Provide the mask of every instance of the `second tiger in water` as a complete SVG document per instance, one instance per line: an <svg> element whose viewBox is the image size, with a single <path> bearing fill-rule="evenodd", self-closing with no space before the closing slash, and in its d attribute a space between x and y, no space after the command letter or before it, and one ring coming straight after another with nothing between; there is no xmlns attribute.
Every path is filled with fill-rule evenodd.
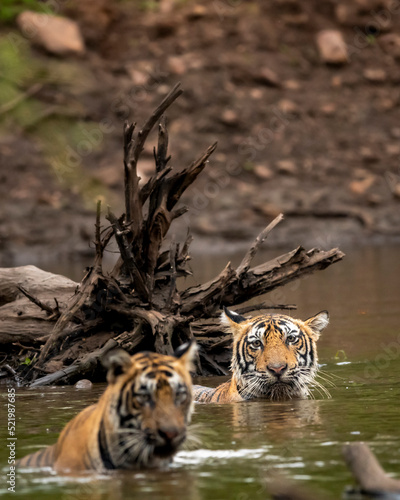
<svg viewBox="0 0 400 500"><path fill-rule="evenodd" d="M318 368L318 359L316 343L322 330L329 324L329 315L327 311L323 311L304 321L278 314L268 315L262 315L248 319L224 307L222 315L222 324L229 328L233 336L233 349L231 367L233 373L231 379L216 388L210 388L202 386L194 386L194 399L199 402L210 403L220 403L237 402L257 398L264 398L272 400L282 400L294 398L306 398L309 394L311 385L316 384L315 379Z"/></svg>

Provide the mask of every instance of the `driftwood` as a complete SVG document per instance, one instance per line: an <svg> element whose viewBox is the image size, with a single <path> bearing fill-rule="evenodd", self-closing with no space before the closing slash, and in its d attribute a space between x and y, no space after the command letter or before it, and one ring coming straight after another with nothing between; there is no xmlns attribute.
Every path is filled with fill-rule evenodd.
<svg viewBox="0 0 400 500"><path fill-rule="evenodd" d="M361 442L344 445L343 452L344 458L354 477L359 484L361 493L382 498L391 494L395 493L400 495L400 480L394 479L387 475L372 452L366 444Z"/></svg>
<svg viewBox="0 0 400 500"><path fill-rule="evenodd" d="M4 354L4 363L14 367L22 379L37 386L58 380L69 381L90 371L110 339L130 352L147 349L169 354L180 344L195 337L200 347L196 370L198 374L225 374L229 364L230 336L219 327L217 319L222 305L236 306L316 270L322 269L343 258L343 253L337 249L326 251L314 249L307 251L300 247L252 269L251 264L257 251L270 232L283 219L282 214L275 218L255 240L236 270L229 263L217 277L203 284L179 290L177 285L178 279L192 274L188 265L191 234L181 243L167 242L166 236L173 221L187 211L186 207L177 205L182 195L204 169L217 144L212 145L190 166L178 169L169 165L167 124L163 114L182 92L178 84L165 98L139 131L135 132L137 125L126 123L124 127L124 151L125 213L118 217L109 207L106 212L107 226L103 228L100 201L97 206L95 229L95 259L79 286L61 277L53 277L54 290L42 290L40 271L35 268L29 269L38 280L22 280L15 276L2 299L2 276L12 275L12 270L0 270L0 319L0 353ZM158 144L154 150L155 172L147 183L140 187L137 165L149 132L158 125ZM104 250L112 239L117 246L120 255L111 273L104 272L102 263ZM265 301L245 308L245 312L279 307ZM86 362L89 350L93 355ZM294 308L283 304L280 308ZM26 358L26 365L19 365Z"/></svg>

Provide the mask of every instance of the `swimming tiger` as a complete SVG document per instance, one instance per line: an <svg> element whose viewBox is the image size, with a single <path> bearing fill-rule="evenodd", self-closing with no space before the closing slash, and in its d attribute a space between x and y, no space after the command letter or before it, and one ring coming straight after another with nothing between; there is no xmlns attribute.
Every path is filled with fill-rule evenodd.
<svg viewBox="0 0 400 500"><path fill-rule="evenodd" d="M329 323L329 315L327 311L323 311L308 319L303 321L279 314L263 315L248 319L224 307L221 319L223 325L228 326L233 336L233 349L231 367L233 374L231 379L215 388L193 385L194 397L196 401L207 403L220 403L237 402L257 398L264 398L272 400L282 400L294 398L305 398L309 393L309 386L315 377L318 367L318 362L316 344L321 332Z"/></svg>
<svg viewBox="0 0 400 500"><path fill-rule="evenodd" d="M190 421L193 408L192 395L192 386L190 372L196 349L195 343L187 343L182 346L171 356L148 352L138 353L131 357L125 351L117 350L108 357L107 388L97 403L84 409L66 425L55 444L23 458L17 462L17 467L42 467L49 466L58 471L80 471L89 470L104 471L108 469L130 469L138 467L161 467L167 465L185 440L187 427Z"/></svg>

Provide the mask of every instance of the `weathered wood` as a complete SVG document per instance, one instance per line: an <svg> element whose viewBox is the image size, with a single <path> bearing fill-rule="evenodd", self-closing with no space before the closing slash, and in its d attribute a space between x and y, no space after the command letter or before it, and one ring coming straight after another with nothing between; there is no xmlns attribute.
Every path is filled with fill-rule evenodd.
<svg viewBox="0 0 400 500"><path fill-rule="evenodd" d="M361 492L368 495L384 497L385 494L394 493L400 494L400 480L389 477L379 463L375 456L366 444L361 442L346 444L343 448L343 454L346 462L356 480L360 486Z"/></svg>

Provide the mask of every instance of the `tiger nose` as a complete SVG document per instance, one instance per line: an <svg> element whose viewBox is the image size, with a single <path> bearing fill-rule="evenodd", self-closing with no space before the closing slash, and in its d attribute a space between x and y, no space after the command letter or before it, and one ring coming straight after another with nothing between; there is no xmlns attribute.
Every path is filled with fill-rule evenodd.
<svg viewBox="0 0 400 500"><path fill-rule="evenodd" d="M283 373L287 370L288 366L287 364L277 363L275 364L271 364L267 365L267 369L274 375L279 376L283 375Z"/></svg>
<svg viewBox="0 0 400 500"><path fill-rule="evenodd" d="M163 439L165 443L171 443L175 440L180 436L180 432L178 429L174 428L159 428L158 431L159 436Z"/></svg>

